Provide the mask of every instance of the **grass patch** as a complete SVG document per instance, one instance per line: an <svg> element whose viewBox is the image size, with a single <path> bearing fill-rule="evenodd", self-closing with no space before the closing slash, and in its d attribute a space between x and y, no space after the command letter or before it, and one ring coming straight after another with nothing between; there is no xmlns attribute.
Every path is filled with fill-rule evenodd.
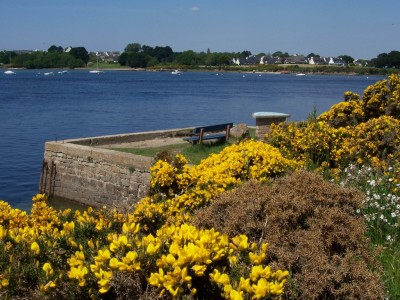
<svg viewBox="0 0 400 300"><path fill-rule="evenodd" d="M158 153L163 152L165 151L170 153L171 155L175 155L181 153L185 149L192 146L189 143L187 144L175 144L157 147L139 148L112 148L112 151L113 150L140 155L150 157L155 157Z"/></svg>
<svg viewBox="0 0 400 300"><path fill-rule="evenodd" d="M182 152L182 153L188 160L190 164L199 164L202 159L207 158L210 154L214 153L218 153L228 146L231 145L231 142L220 141L222 142L212 143L205 143L197 145L192 145L189 147L185 148Z"/></svg>
<svg viewBox="0 0 400 300"><path fill-rule="evenodd" d="M204 144L192 145L191 143L175 144L163 146L156 147L138 148L111 148L114 150L149 157L157 157L159 153L166 152L171 156L175 156L177 154L181 154L185 156L190 164L199 164L202 159L207 158L210 154L215 153L219 153L223 149L228 146L237 142L239 142L237 138L231 136L228 142L223 141L211 142L206 141L202 143ZM249 128L249 137L255 139L255 128Z"/></svg>
<svg viewBox="0 0 400 300"><path fill-rule="evenodd" d="M190 164L198 164L203 159L207 157L213 153L219 153L223 149L233 143L231 141L227 142L221 141L219 142L215 142L213 143L209 142L197 145L193 145L189 143L185 144L175 144L157 147L141 148L111 148L113 150L145 156L150 157L155 157L159 154L163 152L167 152L170 156L174 156L177 154L181 154L185 156L188 160Z"/></svg>
<svg viewBox="0 0 400 300"><path fill-rule="evenodd" d="M388 290L387 291L391 298L389 299L400 299L400 251L398 245L392 245L392 247L389 247L383 250L380 259L384 269L385 284Z"/></svg>

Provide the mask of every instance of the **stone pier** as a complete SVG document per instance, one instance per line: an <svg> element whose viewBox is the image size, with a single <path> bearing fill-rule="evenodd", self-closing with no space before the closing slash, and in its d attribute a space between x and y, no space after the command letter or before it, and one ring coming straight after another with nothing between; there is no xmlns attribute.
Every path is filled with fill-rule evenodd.
<svg viewBox="0 0 400 300"><path fill-rule="evenodd" d="M68 140L46 142L42 171L39 186L39 191L46 194L51 198L64 199L84 205L93 207L108 206L116 206L124 202L133 203L145 196L148 192L150 181L150 167L153 162L151 157L146 157L109 149L124 143L140 143L151 140L159 140L162 145L172 138L177 138L188 135L192 129L175 129L168 130L136 133Z"/></svg>

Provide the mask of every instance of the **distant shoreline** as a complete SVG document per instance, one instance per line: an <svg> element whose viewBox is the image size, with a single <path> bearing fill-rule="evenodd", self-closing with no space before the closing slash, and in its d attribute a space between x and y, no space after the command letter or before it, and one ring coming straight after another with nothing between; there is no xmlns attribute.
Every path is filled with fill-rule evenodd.
<svg viewBox="0 0 400 300"><path fill-rule="evenodd" d="M364 72L370 69L360 69L360 72L356 72L357 69L338 71L337 68L330 70L328 65L325 70L313 70L313 67L306 67L299 65L277 65L275 70L260 70L258 66L253 66L236 68L228 67L221 69L216 68L212 69L202 68L171 67L165 68L140 68L120 67L100 68L98 69L105 72L109 71L137 72L139 71L154 72L171 72L174 70L178 69L184 72L203 72L226 73L235 73L233 72L251 74L249 73L262 74L285 75L293 75L301 73L308 75L321 75L354 76L372 76L370 75L385 76L391 73L386 73ZM65 71L81 70L88 71L95 69L91 67L77 68L72 69L66 68L31 69L23 68L8 68L2 65L0 69L7 70L67 70Z"/></svg>

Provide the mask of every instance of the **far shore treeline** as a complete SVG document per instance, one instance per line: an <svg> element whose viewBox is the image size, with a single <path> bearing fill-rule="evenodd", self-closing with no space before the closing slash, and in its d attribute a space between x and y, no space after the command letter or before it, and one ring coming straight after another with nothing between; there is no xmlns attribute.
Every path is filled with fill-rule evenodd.
<svg viewBox="0 0 400 300"><path fill-rule="evenodd" d="M346 63L341 66L298 64L264 64L256 63L238 66L233 61L251 56L258 58L269 56L283 60L290 55L286 52L263 53L253 54L247 50L240 52L211 52L209 48L204 52L197 52L190 50L175 53L170 46L157 46L153 47L136 43L130 43L125 47L124 51L111 60L99 59L99 53L88 52L84 47L69 47L65 48L53 45L46 51L0 51L0 66L4 68L20 68L33 69L56 68L66 68L70 69L92 67L100 61L100 68L116 68L120 67L127 68L170 69L176 68L187 69L213 69L238 71L243 70L269 71L274 72L284 71L293 72L334 73L381 74L399 73L400 67L400 52L394 50L388 53L382 53L370 60L356 60L348 55L341 55L337 57ZM317 54L311 53L304 57L321 57Z"/></svg>

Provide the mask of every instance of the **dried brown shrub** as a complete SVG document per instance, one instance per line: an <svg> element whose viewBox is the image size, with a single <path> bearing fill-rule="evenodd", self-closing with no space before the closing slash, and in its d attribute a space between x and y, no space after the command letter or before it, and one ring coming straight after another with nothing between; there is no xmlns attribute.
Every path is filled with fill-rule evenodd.
<svg viewBox="0 0 400 300"><path fill-rule="evenodd" d="M301 171L277 180L270 186L256 182L249 182L236 189L221 195L208 207L197 212L194 218L194 223L201 228L214 228L229 235L246 234L253 241L269 242L269 262L272 266L290 270L291 278L286 288L283 299L383 299L384 288L381 279L380 267L376 259L377 252L371 249L369 242L365 236L365 225L363 219L354 212L360 206L363 195L355 190L346 189L326 181L317 174Z"/></svg>
<svg viewBox="0 0 400 300"><path fill-rule="evenodd" d="M143 274L123 272L116 273L111 282L111 287L113 291L112 299L117 300L154 300L158 299L161 300L166 298L159 295L160 293L158 289L147 284L146 283L146 279Z"/></svg>

